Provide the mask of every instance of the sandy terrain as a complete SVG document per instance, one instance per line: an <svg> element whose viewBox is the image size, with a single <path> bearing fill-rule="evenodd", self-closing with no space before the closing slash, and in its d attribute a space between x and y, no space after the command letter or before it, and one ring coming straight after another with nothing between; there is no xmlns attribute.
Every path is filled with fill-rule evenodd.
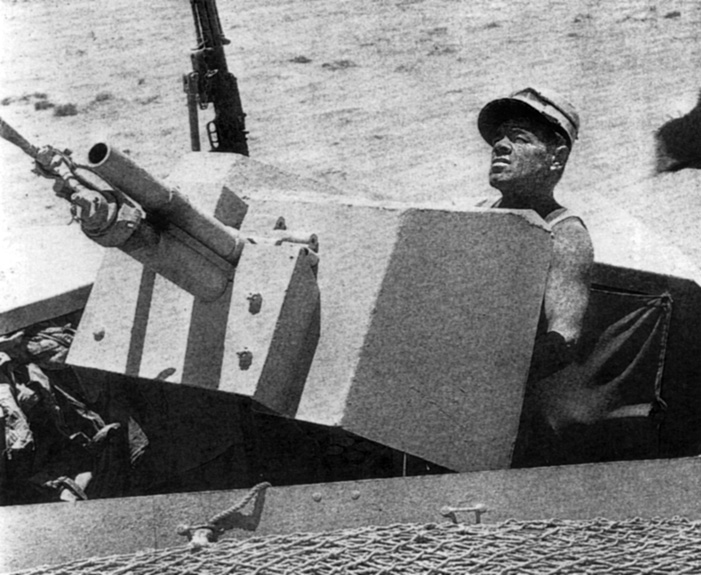
<svg viewBox="0 0 701 575"><path fill-rule="evenodd" d="M396 0L377 2L326 0L219 0L223 28L232 41L227 50L230 67L238 78L250 133L251 156L284 169L330 183L347 194L470 205L491 193L486 183L487 149L475 130L476 113L488 99L527 84L548 85L566 93L580 109L583 120L582 136L560 188L563 201L583 211L599 244L612 241L607 234L617 218L607 214L610 204L619 204L644 221L666 243L681 248L697 262L701 256L701 241L695 239L695 215L701 206L696 174L680 174L651 180L652 132L666 119L690 108L697 97L701 7L694 1L664 0L579 1L513 1ZM187 0L117 0L100 4L86 0L1 0L0 115L35 142L72 148L80 160L92 144L101 140L131 152L133 159L162 178L190 145L181 75L189 69L188 53L195 39ZM30 163L20 151L0 141L2 223L6 225L60 224L69 220L65 207L52 197L49 185L29 172ZM75 104L77 115L58 117L54 108L34 109L40 103Z"/></svg>

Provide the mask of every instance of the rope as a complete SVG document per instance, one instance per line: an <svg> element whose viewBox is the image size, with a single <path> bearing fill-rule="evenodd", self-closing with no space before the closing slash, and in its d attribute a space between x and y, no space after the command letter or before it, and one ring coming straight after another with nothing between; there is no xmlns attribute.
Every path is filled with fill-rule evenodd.
<svg viewBox="0 0 701 575"><path fill-rule="evenodd" d="M182 524L177 527L177 534L188 537L190 549L197 550L210 544L217 541L220 535L226 530L232 528L226 526L227 520L237 514L251 501L272 485L266 481L253 486L246 495L239 501L225 510L215 515L211 518L206 523L194 525Z"/></svg>
<svg viewBox="0 0 701 575"><path fill-rule="evenodd" d="M169 549L78 561L60 566L38 568L15 575L188 575L195 573L211 575L459 575L475 573L482 575L689 575L701 573L701 522L676 517L661 519L633 519L614 521L604 519L582 520L507 521L502 523L473 525L439 524L399 524L330 531L319 533L300 533L243 539L229 539L192 554L186 546Z"/></svg>

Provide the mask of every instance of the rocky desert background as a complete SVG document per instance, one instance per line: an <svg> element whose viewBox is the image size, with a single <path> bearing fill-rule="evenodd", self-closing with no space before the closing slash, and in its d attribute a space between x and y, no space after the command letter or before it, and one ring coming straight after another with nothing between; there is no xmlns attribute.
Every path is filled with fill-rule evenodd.
<svg viewBox="0 0 701 575"><path fill-rule="evenodd" d="M701 257L697 220L701 205L698 171L653 176L653 132L665 121L693 108L699 93L701 5L691 0L559 0L373 0L218 0L222 26L232 43L226 48L230 69L237 76L250 135L251 158L335 186L341 195L467 207L493 194L486 182L489 152L476 131L476 114L486 101L527 85L549 86L567 95L580 110L583 122L581 136L559 189L560 201L582 212L593 234L599 260L692 275ZM166 177L190 145L181 76L190 69L189 51L194 45L194 29L188 0L113 0L101 3L90 0L0 0L0 115L34 143L71 148L80 161L92 144L102 140L129 152L135 160L158 177ZM18 149L0 140L0 221L4 227L68 224L68 207L53 196L50 183L30 173L31 161Z"/></svg>

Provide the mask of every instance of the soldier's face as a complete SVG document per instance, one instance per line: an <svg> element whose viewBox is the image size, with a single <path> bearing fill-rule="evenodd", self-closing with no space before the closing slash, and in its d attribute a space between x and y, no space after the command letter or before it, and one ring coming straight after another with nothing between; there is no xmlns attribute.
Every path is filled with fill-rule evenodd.
<svg viewBox="0 0 701 575"><path fill-rule="evenodd" d="M518 118L505 122L500 126L492 143L492 156L489 177L490 185L502 191L508 191L517 189L528 191L543 185L552 177L553 156L546 142L546 135L543 128L531 120Z"/></svg>

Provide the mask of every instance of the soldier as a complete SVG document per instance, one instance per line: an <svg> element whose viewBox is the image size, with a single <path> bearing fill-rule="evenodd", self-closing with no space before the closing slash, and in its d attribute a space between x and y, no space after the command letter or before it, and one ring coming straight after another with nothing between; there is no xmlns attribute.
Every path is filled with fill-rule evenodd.
<svg viewBox="0 0 701 575"><path fill-rule="evenodd" d="M515 466L545 463L536 453L544 453L536 444L543 439L543 433L535 433L534 427L542 426L542 414L537 414L532 390L533 385L563 368L574 360L589 296L590 275L593 263L593 249L589 234L582 220L560 204L554 197L554 190L562 175L579 128L579 118L574 108L560 96L531 88L524 88L505 98L489 102L481 111L478 118L478 127L482 136L492 147L492 159L489 174L490 185L501 192L502 197L490 207L509 209L531 209L540 215L551 227L553 234L553 250L529 376L520 435L514 459Z"/></svg>

